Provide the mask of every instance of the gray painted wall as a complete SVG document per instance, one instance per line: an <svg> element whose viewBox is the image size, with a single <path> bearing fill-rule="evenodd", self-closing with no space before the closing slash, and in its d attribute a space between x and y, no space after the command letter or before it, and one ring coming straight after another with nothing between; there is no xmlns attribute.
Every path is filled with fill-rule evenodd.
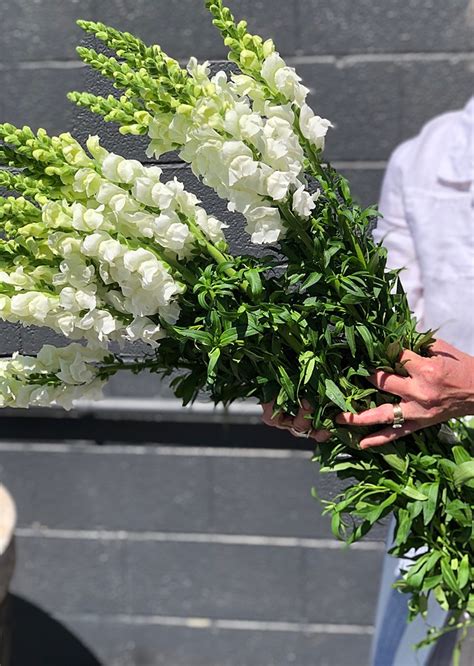
<svg viewBox="0 0 474 666"><path fill-rule="evenodd" d="M88 442L34 445L8 442L8 418L1 419L0 478L11 488L19 506L17 593L41 606L64 624L108 666L286 666L366 666L384 541L384 527L356 549L344 552L331 538L328 524L309 494L314 483L326 494L336 491L332 479L318 477L306 454L205 449L196 430L196 448L95 446ZM327 156L348 175L358 196L365 204L376 201L385 164L395 145L417 132L431 116L462 106L472 92L474 59L471 52L472 32L465 19L467 0L333 0L245 1L228 3L258 32L274 37L279 48L311 88L315 110L337 124L328 141ZM78 135L105 131L110 147L141 158L140 147L65 102L66 91L95 83L75 58L74 46L82 38L73 21L78 17L102 20L161 44L170 54L183 59L192 54L217 61L226 53L197 0L66 0L11 0L3 13L0 40L0 119L58 132L73 128ZM18 350L33 354L45 340L55 339L41 331L4 325L0 329L0 356ZM177 174L222 216L226 207L192 179L188 169L172 158L163 166L170 178ZM34 644L38 666L77 663L54 640ZM158 396L161 386L141 379L113 382L110 395ZM242 245L239 226L232 231L234 246ZM27 666L37 666L31 654Z"/></svg>

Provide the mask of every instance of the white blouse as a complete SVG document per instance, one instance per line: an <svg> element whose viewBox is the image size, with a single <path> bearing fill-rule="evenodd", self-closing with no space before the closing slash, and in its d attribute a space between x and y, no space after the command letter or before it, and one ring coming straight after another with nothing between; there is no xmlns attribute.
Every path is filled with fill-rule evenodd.
<svg viewBox="0 0 474 666"><path fill-rule="evenodd" d="M421 329L439 329L438 336L474 355L474 96L463 110L447 113L429 122L417 136L400 145L393 154L388 165L381 193L380 208L382 216L374 233L375 240L383 242L388 251L388 266L392 268L406 267L400 276L413 310L419 319Z"/></svg>

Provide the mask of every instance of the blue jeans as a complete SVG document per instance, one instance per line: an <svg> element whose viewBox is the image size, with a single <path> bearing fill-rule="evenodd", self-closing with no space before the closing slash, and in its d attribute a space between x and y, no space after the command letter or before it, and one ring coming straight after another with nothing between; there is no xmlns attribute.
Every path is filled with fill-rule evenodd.
<svg viewBox="0 0 474 666"><path fill-rule="evenodd" d="M396 590L392 586L399 576L400 566L403 561L386 554L384 560L376 617L374 638L372 646L371 661L371 666L427 666L435 646L431 646L415 651L412 646L424 638L429 626L441 627L444 623L448 613L442 609L435 600L430 598L427 619L418 617L412 622L408 624L408 596ZM387 540L387 550L392 546L394 522L392 519Z"/></svg>

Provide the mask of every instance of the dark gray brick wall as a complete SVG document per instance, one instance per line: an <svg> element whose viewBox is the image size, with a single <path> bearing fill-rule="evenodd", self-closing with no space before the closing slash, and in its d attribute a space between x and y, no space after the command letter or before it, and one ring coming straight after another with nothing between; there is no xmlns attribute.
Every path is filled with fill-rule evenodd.
<svg viewBox="0 0 474 666"><path fill-rule="evenodd" d="M41 644L39 655L46 654L48 666L87 663L75 660L77 639L106 666L152 666L156 664L223 666L283 666L287 664L341 666L367 663L383 551L382 542L368 541L349 551L333 540L327 520L320 517L320 507L310 495L310 487L316 484L321 495L332 496L337 490L331 477L318 475L307 454L283 454L194 450L175 452L163 447L134 448L129 446L25 445L4 442L0 447L0 481L9 487L18 502L17 567L12 592L35 606L38 624L43 608L75 636L74 644L55 647L55 626L42 617L52 634L48 648ZM33 630L27 621L22 627L22 636Z"/></svg>
<svg viewBox="0 0 474 666"><path fill-rule="evenodd" d="M314 483L326 497L340 488L331 477L319 477L315 468L300 455L207 453L198 449L177 455L159 448L42 446L0 445L0 478L12 491L19 505L18 566L14 590L37 606L25 619L17 653L22 666L99 666L287 666L367 666L385 529L383 525L357 548L345 552L334 543L327 520L309 494ZM247 18L254 31L273 37L289 62L295 65L312 91L311 101L317 112L332 119L336 126L328 139L327 156L350 178L356 196L365 204L376 202L386 161L396 145L417 132L432 116L463 106L473 90L472 26L466 19L467 0L401 0L385 1L317 0L228 0L237 14ZM45 127L50 132L73 130L80 138L99 131L108 147L143 160L143 145L68 104L64 97L67 90L99 85L76 59L75 46L82 35L73 22L78 17L102 20L159 43L174 56L183 60L191 54L217 61L225 57L225 50L197 0L69 0L12 0L3 14L0 41L0 120ZM45 342L62 344L61 338L43 330L0 325L0 356L19 350L32 354ZM178 164L176 156L169 156L164 167L167 177L179 176L216 215L225 216L225 205L193 179L188 168ZM118 379L110 385L111 397L153 397L163 391L153 378ZM242 226L237 218L230 218L229 237L235 250L243 245ZM53 638L60 624L77 638L69 643ZM75 650L78 639L97 657L89 662ZM49 631L47 640L30 639L40 627ZM8 418L2 418L2 436L8 440Z"/></svg>

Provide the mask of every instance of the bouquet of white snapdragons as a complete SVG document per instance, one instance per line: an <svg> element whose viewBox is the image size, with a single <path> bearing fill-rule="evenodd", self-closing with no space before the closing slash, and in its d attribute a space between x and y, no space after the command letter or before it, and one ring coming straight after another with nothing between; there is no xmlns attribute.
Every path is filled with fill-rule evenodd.
<svg viewBox="0 0 474 666"><path fill-rule="evenodd" d="M353 201L347 181L321 159L330 122L314 114L306 102L308 92L294 70L278 54L272 41L248 33L245 21L237 24L220 0L208 0L207 5L239 71L229 74L221 70L211 76L209 64L191 59L185 69L159 48L102 24L83 21L79 24L117 54L115 58L88 48L77 49L85 62L112 80L123 95L103 97L84 92L71 93L69 99L119 125L121 133L149 136L148 156L155 158L175 149L194 174L244 217L250 242L263 248L260 256L232 255L225 239L225 225L207 212L179 181L164 182L161 170L104 150L98 137L90 137L84 148L69 134L52 137L8 124L0 125L0 185L6 192L0 200L0 316L3 320L49 327L75 341L64 349L43 348L36 358L16 356L0 362L0 406L70 405L81 395L94 394L117 370L149 371L173 378L174 393L188 403L204 391L215 403L253 397L262 402L275 401L275 410L295 413L305 399L312 407L312 426L332 432L332 444L319 447L314 455L321 468L349 481L344 493L326 504L336 535L351 542L364 536L377 521L392 512L397 517L392 554L417 553L398 586L411 594L410 615L424 614L431 594L452 614L450 629L463 621L463 612L474 610L474 562L471 507L474 503L474 447L468 428L458 425L458 446L440 438L438 426L423 430L377 452L359 450L356 443L365 429L337 426L333 419L341 410L355 412L377 405L383 398L365 381L375 367L403 373L399 358L402 347L425 354L433 340L431 332L419 333L396 271L386 271L385 250L371 240L370 229L377 211L363 210ZM115 346L137 341L147 344L149 352L133 360L123 359Z"/></svg>

